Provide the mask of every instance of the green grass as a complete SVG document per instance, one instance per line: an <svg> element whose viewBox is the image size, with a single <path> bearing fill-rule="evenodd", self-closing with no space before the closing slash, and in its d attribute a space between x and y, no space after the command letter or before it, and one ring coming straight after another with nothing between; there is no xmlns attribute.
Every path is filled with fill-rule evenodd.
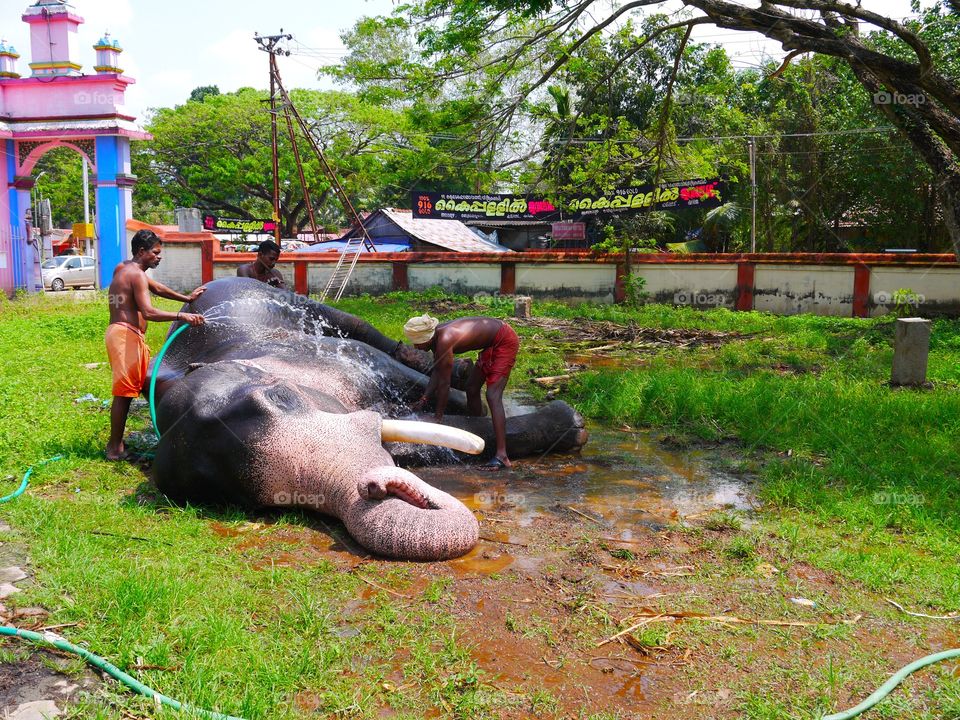
<svg viewBox="0 0 960 720"><path fill-rule="evenodd" d="M604 421L671 429L713 440L735 439L747 448L778 452L763 465L760 495L769 508L803 512L803 541L795 545L814 548L807 559L881 591L904 590L921 602L950 607L960 606L960 567L943 559L960 554L960 389L956 383L960 366L960 322L942 320L935 323L929 376L936 388L928 391L894 390L887 386L892 355L890 320L859 321L809 317L757 319L749 312L744 319L744 330L769 325L762 335L739 343L688 354L662 353L641 370L584 373L572 390L573 401L588 415ZM707 313L702 326L727 327L726 312ZM768 527L779 535L791 527L788 512ZM802 370L799 374L781 371L786 359ZM677 324L689 322L684 313L678 313ZM669 327L669 312L657 315Z"/></svg>
<svg viewBox="0 0 960 720"><path fill-rule="evenodd" d="M68 631L69 637L124 669L139 664L173 667L177 670L133 673L159 691L186 702L252 719L302 717L294 700L300 693L321 713L369 716L388 703L417 715L425 707L455 707L461 717L493 717L499 704L514 701L486 686L440 603L447 587L439 581L427 589L424 605L400 606L384 592L375 594L370 607L345 616L344 606L367 587L356 575L323 561L304 567L255 569L246 553L236 550L237 539L210 532L211 511L170 507L155 499L135 466L101 460L109 425L108 411L98 403L74 403L82 395L110 398L110 367L86 368L85 364L105 361L103 338L108 309L104 296L92 302L54 302L37 297L18 302L0 301L0 474L6 492L15 488L29 464L60 453L67 459L35 471L29 492L0 509L0 516L16 528L2 540L26 543L37 583L14 598L17 605L39 604L51 610L50 624L81 623ZM120 718L119 712L148 706L119 689L110 695L117 709L83 706L81 717ZM375 681L400 665L407 690L391 694ZM151 324L147 341L155 351L162 345L166 325ZM211 515L231 528L246 518L227 509ZM387 588L406 584L402 572L373 576ZM304 518L292 514L271 528L302 527ZM143 409L128 422L128 429L144 428L148 421ZM156 717L175 716L162 710Z"/></svg>
<svg viewBox="0 0 960 720"><path fill-rule="evenodd" d="M37 470L29 493L0 509L13 528L0 541L26 545L37 581L15 601L51 609L50 624L80 623L64 633L124 669L143 663L172 669L136 673L144 682L177 699L249 718L373 717L389 705L399 717L450 716L474 718L562 714L553 693L494 685L472 659L469 647L483 636L464 635L454 619L456 580L439 576L417 587L405 566L378 562L352 572L323 557L292 567L261 563L285 547L244 548L239 533L250 517L236 511L170 507L154 496L137 467L102 461L110 419L99 403L74 403L87 393L108 400L111 382L102 340L107 314L106 297L74 303L64 297L0 301L0 475L5 493L15 488L26 467L41 459L65 453L67 460ZM715 348L659 350L640 367L580 373L564 396L594 421L650 428L687 442L725 443L728 471L744 468L757 473L762 509L747 527L738 513L713 513L696 528L674 528L710 559L681 582L695 591L685 608L716 611L722 589L756 581L760 562L782 569L805 563L828 572L840 589L838 597L812 597L839 616L856 611L864 593L890 597L935 615L960 608L960 321L939 320L934 323L929 370L933 391L892 390L887 386L892 350L892 321L797 317L649 306L638 308L535 304L537 315L740 333L746 337ZM845 657L842 648L852 631L844 625L780 637L754 628L722 629L689 624L669 640L674 647L705 647L754 683L737 690L733 716L761 719L806 717L833 705L852 682L861 691L877 684L887 667L866 649ZM955 717L960 715L960 680L936 669L935 679L893 699L876 717ZM469 301L439 294L394 293L382 298L348 298L338 306L367 318L387 334L399 338L406 319L436 301ZM511 385L537 396L526 377L561 372L568 347L557 335L520 327L523 351ZM77 718L173 717L112 686L72 711ZM507 613L503 623L514 636L551 652L565 641L544 615ZM778 576L776 593L737 594L750 613L805 617L782 599L799 592ZM586 648L618 628L601 607L584 598L576 638ZM801 667L782 658L827 643L838 659ZM641 546L602 553L613 561L644 567L652 558ZM301 532L311 519L290 513L261 533ZM473 312L508 317L513 305L494 303L480 309L440 312L443 319ZM650 627L637 640L654 648L667 640L663 627ZM153 323L147 341L156 352L162 344L167 326ZM749 651L761 637L774 644L774 659ZM412 597L405 601L373 588L360 577ZM142 408L127 429L144 429L148 423ZM911 635L908 649L921 653L923 634ZM0 645L0 660L12 657L17 644ZM494 590L503 579L492 575L484 581ZM236 533L213 532L214 520ZM781 678L798 693L786 697Z"/></svg>

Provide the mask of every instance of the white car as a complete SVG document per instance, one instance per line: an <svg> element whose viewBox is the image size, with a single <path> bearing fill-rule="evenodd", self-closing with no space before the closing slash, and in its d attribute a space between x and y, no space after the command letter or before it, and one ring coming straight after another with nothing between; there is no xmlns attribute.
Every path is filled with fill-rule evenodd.
<svg viewBox="0 0 960 720"><path fill-rule="evenodd" d="M78 288L84 286L96 287L96 263L93 257L78 255L64 255L48 259L42 263L41 268L43 286L53 291L61 291L67 287Z"/></svg>

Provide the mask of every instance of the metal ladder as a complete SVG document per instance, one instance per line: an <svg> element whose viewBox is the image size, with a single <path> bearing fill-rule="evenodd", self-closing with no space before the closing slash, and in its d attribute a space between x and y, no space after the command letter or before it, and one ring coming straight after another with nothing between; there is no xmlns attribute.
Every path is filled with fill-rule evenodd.
<svg viewBox="0 0 960 720"><path fill-rule="evenodd" d="M346 242L335 267L327 282L325 287L320 296L320 302L326 302L332 291L337 290L332 300L339 301L349 281L355 266L365 244L365 238L350 237Z"/></svg>

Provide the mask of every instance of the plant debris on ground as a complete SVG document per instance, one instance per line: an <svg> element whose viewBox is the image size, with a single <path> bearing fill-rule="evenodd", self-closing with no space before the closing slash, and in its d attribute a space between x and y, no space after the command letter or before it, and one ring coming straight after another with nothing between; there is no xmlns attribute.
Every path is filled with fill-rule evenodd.
<svg viewBox="0 0 960 720"><path fill-rule="evenodd" d="M578 373L559 394L588 416L613 453L680 456L740 479L756 493L756 510L718 506L683 514L660 506L626 532L612 521L619 509L584 479L584 460L576 456L520 461L512 473L494 479L455 469L480 520L484 539L469 557L446 563L395 563L367 557L335 521L306 513L245 513L235 509L170 505L138 465L102 461L110 414L100 403L74 403L80 397L109 398L111 378L101 341L109 307L103 293L75 303L50 303L43 297L0 303L0 471L11 491L31 464L59 453L67 460L37 469L28 493L2 508L1 542L22 546L29 555L31 582L6 601L5 618L24 627L51 627L172 698L252 720L318 717L614 718L742 718L768 720L813 716L854 706L903 664L959 643L960 582L960 322L934 321L929 366L932 390L890 390L892 322L645 306L639 309L535 303L533 323L516 322L522 349L510 390L546 396L523 379L561 374L586 343L650 343L642 368L616 358ZM399 338L403 321L434 303L437 314L511 316L512 304L432 294L343 299L340 307L368 318L387 334ZM930 720L960 716L960 684L954 662L919 672L885 701L877 717ZM103 719L177 717L106 680L77 694L63 717ZM12 639L0 642L0 677L13 677L26 655L45 661ZM528 505L536 490L567 486L596 501ZM619 477L613 464L605 469L611 487L628 480L641 489L686 480L655 476ZM58 664L53 672L76 681L87 671L80 661ZM129 430L148 432L147 411L136 408ZM157 351L167 326L151 323L147 342Z"/></svg>

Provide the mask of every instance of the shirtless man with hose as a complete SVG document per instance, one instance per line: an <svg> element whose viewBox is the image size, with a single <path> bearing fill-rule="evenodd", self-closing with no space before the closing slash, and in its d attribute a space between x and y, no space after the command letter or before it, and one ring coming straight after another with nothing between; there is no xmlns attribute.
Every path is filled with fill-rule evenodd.
<svg viewBox="0 0 960 720"><path fill-rule="evenodd" d="M133 237L131 243L132 259L122 262L115 268L109 291L110 320L104 337L113 374L113 401L111 409L111 432L105 453L107 460L120 460L126 457L123 435L132 399L140 395L144 385L150 354L144 338L148 321L182 321L196 326L204 323L203 315L181 312L173 313L154 308L150 301L150 293L166 298L186 303L192 302L204 292L204 287L197 288L189 295L180 294L147 276L146 270L157 267L161 259L162 244L160 238L150 230L140 230Z"/></svg>

